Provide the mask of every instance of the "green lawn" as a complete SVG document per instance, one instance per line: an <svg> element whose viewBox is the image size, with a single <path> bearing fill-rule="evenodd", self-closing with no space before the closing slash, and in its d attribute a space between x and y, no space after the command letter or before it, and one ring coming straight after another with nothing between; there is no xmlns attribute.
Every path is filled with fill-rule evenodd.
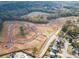
<svg viewBox="0 0 79 59"><path fill-rule="evenodd" d="M3 55L5 56L0 56L0 58L7 58L7 55Z"/></svg>
<svg viewBox="0 0 79 59"><path fill-rule="evenodd" d="M69 45L67 50L69 54L71 54L72 56L73 48L71 45Z"/></svg>

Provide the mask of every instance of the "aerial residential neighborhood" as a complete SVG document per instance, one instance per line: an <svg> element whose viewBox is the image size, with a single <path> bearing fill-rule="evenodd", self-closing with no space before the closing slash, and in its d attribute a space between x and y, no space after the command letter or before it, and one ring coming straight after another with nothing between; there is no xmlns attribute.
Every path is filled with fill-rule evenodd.
<svg viewBox="0 0 79 59"><path fill-rule="evenodd" d="M72 2L54 1L48 2L50 1L38 1L40 2L33 1L29 2L31 1L20 2L22 1L15 1L13 2L9 1L7 2L0 2L0 34L0 58L79 58L79 2Z"/></svg>

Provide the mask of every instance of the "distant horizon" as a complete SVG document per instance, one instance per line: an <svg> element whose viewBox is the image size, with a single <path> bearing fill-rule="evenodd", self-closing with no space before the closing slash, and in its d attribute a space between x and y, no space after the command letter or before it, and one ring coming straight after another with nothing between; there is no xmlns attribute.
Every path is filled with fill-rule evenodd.
<svg viewBox="0 0 79 59"><path fill-rule="evenodd" d="M79 15L77 12L79 12L77 10L79 9L79 2L75 1L0 1L0 19L6 19L4 18L9 19L19 19L21 16L26 15L31 12L35 12L34 11L38 12L42 11L40 12L53 13L53 12L56 13L54 11L57 9L58 10L62 8L65 10L67 10L67 13L65 14L69 15L73 15L71 14L75 15ZM75 9L76 11L74 11ZM57 11L56 12L57 14Z"/></svg>

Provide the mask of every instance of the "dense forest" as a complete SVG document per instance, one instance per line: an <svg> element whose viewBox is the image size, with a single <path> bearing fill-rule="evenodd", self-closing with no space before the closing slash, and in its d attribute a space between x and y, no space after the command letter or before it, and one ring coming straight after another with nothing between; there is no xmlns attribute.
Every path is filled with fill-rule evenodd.
<svg viewBox="0 0 79 59"><path fill-rule="evenodd" d="M37 12L42 11L40 12L50 13L51 15L47 17L48 20L53 19L60 17L75 16L79 16L79 2L73 2L69 1L71 2L67 2L59 1L61 2L57 1L51 1L53 2L49 1L30 1L26 2L28 1L22 1L24 2L21 1L17 2L19 1L14 2L16 1L13 2L9 1L8 2L4 1L5 2L0 2L0 27L2 27L2 23L7 20L10 20L8 21L13 20L19 20L24 21L23 17L22 19L21 16L26 15L32 12ZM40 22L36 21L39 23L42 22L40 19ZM43 21L45 22L46 22L48 21Z"/></svg>

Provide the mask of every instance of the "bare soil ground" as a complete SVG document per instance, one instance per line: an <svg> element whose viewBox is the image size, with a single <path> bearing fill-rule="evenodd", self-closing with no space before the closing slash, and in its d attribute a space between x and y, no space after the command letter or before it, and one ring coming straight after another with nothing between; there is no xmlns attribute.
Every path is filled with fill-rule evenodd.
<svg viewBox="0 0 79 59"><path fill-rule="evenodd" d="M28 52L31 54L32 54L32 48L35 47L36 47L38 51L37 52L38 55L41 48L44 44L46 40L47 40L50 33L53 32L55 33L64 23L66 20L71 19L73 20L79 18L77 17L64 17L66 18L62 17L64 18L60 18L53 20L52 20L47 24L36 24L27 22L19 21L6 21L4 22L4 26L2 34L2 39L0 43L0 55L8 53L15 51L26 49L26 50L23 51ZM28 31L29 35L24 36L26 37L18 36L16 35L18 34L20 30L19 29L20 26L25 26L26 28L25 32L26 31ZM5 42L9 42L10 38L9 36L11 35L13 40L12 41L12 47L10 48L6 48L3 46L7 43ZM13 29L10 31L12 32L10 35L9 30L9 29ZM8 27L11 26L12 23L13 24L12 27Z"/></svg>

